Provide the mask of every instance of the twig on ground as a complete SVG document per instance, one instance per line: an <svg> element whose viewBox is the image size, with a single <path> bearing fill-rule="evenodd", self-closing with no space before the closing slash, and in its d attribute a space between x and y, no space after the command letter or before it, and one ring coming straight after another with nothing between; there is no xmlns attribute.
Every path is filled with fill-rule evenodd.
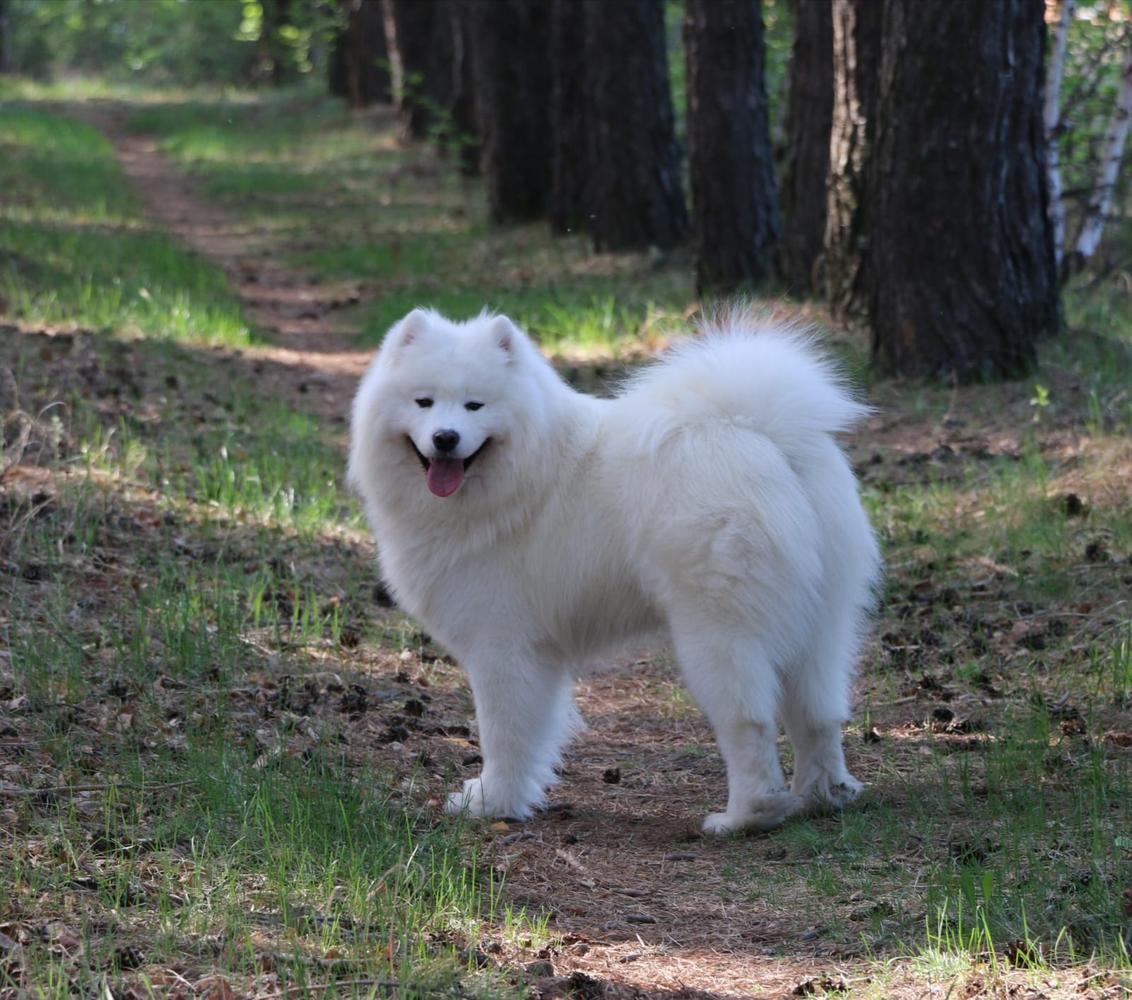
<svg viewBox="0 0 1132 1000"><path fill-rule="evenodd" d="M50 795L73 795L83 793L106 791L113 789L120 789L132 791L150 791L184 786L198 783L193 779L179 781L142 785L127 783L110 783L87 785L65 785L24 788L14 788L0 787L0 797L17 798Z"/></svg>
<svg viewBox="0 0 1132 1000"><path fill-rule="evenodd" d="M298 984L268 993L256 994L254 1000L275 1000L299 993L324 992L335 989L373 988L392 991L401 989L402 985L399 981L370 978L362 979L336 980L323 984ZM412 992L417 995L426 996L451 996L450 993L439 991L421 991L414 988Z"/></svg>

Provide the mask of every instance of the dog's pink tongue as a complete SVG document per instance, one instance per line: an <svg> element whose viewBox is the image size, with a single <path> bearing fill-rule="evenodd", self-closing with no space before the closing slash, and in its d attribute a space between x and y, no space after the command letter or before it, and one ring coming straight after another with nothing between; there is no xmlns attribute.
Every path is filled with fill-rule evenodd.
<svg viewBox="0 0 1132 1000"><path fill-rule="evenodd" d="M461 484L464 473L464 463L462 459L455 459L433 458L427 472L427 483L431 492L438 497L447 497L456 491Z"/></svg>

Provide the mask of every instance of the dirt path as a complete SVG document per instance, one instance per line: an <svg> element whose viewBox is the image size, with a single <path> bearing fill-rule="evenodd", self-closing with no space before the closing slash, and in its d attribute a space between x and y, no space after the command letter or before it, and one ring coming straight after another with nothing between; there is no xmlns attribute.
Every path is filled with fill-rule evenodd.
<svg viewBox="0 0 1132 1000"><path fill-rule="evenodd" d="M176 168L152 138L129 132L124 115L112 109L83 107L79 114L106 135L114 145L119 162L157 228L164 229L225 272L251 323L270 340L238 351L267 391L291 398L295 406L338 424L345 423L356 385L373 352L356 348L356 330L343 321L343 308L355 305L371 293L358 282L320 282L279 262L280 249L266 232L233 220L223 208L198 194L193 179Z"/></svg>

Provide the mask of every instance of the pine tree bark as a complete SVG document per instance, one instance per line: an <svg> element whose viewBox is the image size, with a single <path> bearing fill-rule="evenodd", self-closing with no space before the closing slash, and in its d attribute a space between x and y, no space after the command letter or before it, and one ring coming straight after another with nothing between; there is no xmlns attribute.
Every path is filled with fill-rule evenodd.
<svg viewBox="0 0 1132 1000"><path fill-rule="evenodd" d="M561 235L586 229L588 210L586 194L589 169L587 119L583 82L587 62L585 48L585 15L582 6L592 4L593 0L552 0L550 16L551 108L551 179L548 214L552 231Z"/></svg>
<svg viewBox="0 0 1132 1000"><path fill-rule="evenodd" d="M398 112L404 134L411 139L426 138L434 127L441 125L453 96L452 75L453 40L451 19L445 5L428 0L387 0L390 16L386 18L387 27L392 26L391 45L395 45L400 69Z"/></svg>
<svg viewBox="0 0 1132 1000"><path fill-rule="evenodd" d="M782 187L782 204L785 221L782 244L782 272L789 289L798 295L826 290L820 274L826 226L833 103L833 25L831 7L826 0L792 0L795 31L789 74L789 101L786 122L787 154Z"/></svg>
<svg viewBox="0 0 1132 1000"><path fill-rule="evenodd" d="M472 57L471 18L469 7L464 0L449 0L453 51L452 80L453 92L450 106L451 128L450 142L456 145L461 174L468 177L478 175L480 171L480 132L476 108Z"/></svg>
<svg viewBox="0 0 1132 1000"><path fill-rule="evenodd" d="M760 0L686 0L684 30L688 113L687 126L692 207L692 231L698 288L724 293L758 284L774 271L777 246L781 231L769 130L769 112L765 81L765 45Z"/></svg>
<svg viewBox="0 0 1132 1000"><path fill-rule="evenodd" d="M1037 339L1058 327L1058 286L1048 205L1042 108L1045 29L1042 4L1033 0L998 0L994 3L956 3L952 0L884 0L884 49L878 85L875 141L868 173L868 265L865 270L874 355L885 368L901 373L968 380L1022 375L1035 367Z"/></svg>
<svg viewBox="0 0 1132 1000"><path fill-rule="evenodd" d="M343 0L342 5L345 23L336 35L330 62L330 90L334 95L345 97L352 107L361 108L377 103L390 103L392 99L391 81L381 0Z"/></svg>
<svg viewBox="0 0 1132 1000"><path fill-rule="evenodd" d="M864 314L866 297L863 270L865 259L866 210L865 191L875 125L877 81L880 65L883 0L832 0L833 94L823 265L826 294L833 316L844 321Z"/></svg>
<svg viewBox="0 0 1132 1000"><path fill-rule="evenodd" d="M549 53L549 10L542 0L470 0L473 80L482 145L481 164L486 182L490 216L495 223L520 222L545 215L551 177L549 123L550 88Z"/></svg>
<svg viewBox="0 0 1132 1000"><path fill-rule="evenodd" d="M294 68L291 62L291 54L281 31L289 22L291 14L291 0L262 0L263 20L261 35L261 46L264 58L268 65L271 81L274 86L282 86L294 77Z"/></svg>
<svg viewBox="0 0 1132 1000"><path fill-rule="evenodd" d="M12 70L10 15L8 0L0 0L0 73L8 73Z"/></svg>
<svg viewBox="0 0 1132 1000"><path fill-rule="evenodd" d="M689 225L681 179L666 56L663 0L600 0L577 6L584 12L586 57L585 92L589 138L589 226L597 251L653 247L668 248L685 239Z"/></svg>
<svg viewBox="0 0 1132 1000"><path fill-rule="evenodd" d="M348 25L340 28L336 31L331 48L328 64L328 89L331 95L349 99L349 46Z"/></svg>

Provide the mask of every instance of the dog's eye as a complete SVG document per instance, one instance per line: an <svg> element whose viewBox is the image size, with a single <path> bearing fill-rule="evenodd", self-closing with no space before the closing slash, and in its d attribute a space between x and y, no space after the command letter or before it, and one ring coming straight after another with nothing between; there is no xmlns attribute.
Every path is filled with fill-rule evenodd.
<svg viewBox="0 0 1132 1000"><path fill-rule="evenodd" d="M465 409L469 411L476 411L482 408L484 404L480 402L466 402L465 405Z"/></svg>
<svg viewBox="0 0 1132 1000"><path fill-rule="evenodd" d="M433 404L433 399L428 397L416 398L415 403L421 408L430 408Z"/></svg>

